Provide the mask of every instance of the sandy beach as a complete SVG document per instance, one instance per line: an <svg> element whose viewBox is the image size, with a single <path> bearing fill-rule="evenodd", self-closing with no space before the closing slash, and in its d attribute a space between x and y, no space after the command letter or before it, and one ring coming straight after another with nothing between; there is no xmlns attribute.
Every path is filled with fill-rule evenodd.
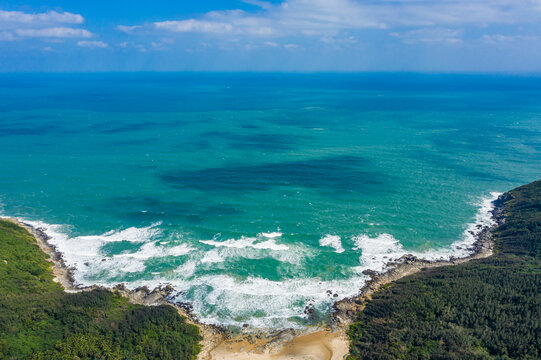
<svg viewBox="0 0 541 360"><path fill-rule="evenodd" d="M322 330L296 335L292 334L290 340L282 339L283 343L276 343L267 339L249 340L244 336L235 337L224 341L203 357L200 357L201 360L224 360L228 359L247 360L251 359L256 360L291 360L295 359L312 360L337 360L342 359L348 354L349 344L347 338L341 329L333 330Z"/></svg>

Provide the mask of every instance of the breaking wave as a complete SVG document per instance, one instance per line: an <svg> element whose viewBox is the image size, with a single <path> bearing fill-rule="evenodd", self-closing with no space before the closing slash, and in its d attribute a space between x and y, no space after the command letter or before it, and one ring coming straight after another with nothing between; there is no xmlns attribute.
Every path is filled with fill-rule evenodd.
<svg viewBox="0 0 541 360"><path fill-rule="evenodd" d="M343 253L345 250L342 245L340 236L332 235L326 235L325 237L319 240L319 242L320 246L325 247L330 247L334 249L336 253Z"/></svg>
<svg viewBox="0 0 541 360"><path fill-rule="evenodd" d="M368 269L378 271L385 270L386 264L407 254L432 260L466 256L470 254L477 235L483 227L492 225L491 211L495 200L499 194L494 193L481 201L474 222L468 225L461 238L447 248L418 252L406 250L398 239L387 233L372 236L361 234L348 239L335 235L325 235L319 241L319 248L301 244L288 243L281 232L260 233L254 237L245 236L235 239L220 240L216 239L191 241L180 236L172 237L165 235L159 222L146 227L110 231L100 235L69 236L70 228L37 221L20 220L44 231L50 238L49 242L62 253L67 265L74 269L75 284L112 286L122 281L129 289L144 285L150 288L165 284L173 285L176 292L170 300L190 303L202 322L240 327L246 323L256 328L304 327L307 321L306 306L311 307L321 314L326 314L334 302L357 294L368 277L361 272ZM240 259L258 259L271 258L295 269L301 269L308 263L317 262L317 255L330 249L324 249L329 248L338 254L358 256L358 265L346 268L346 275L339 279L323 281L320 277L289 276L276 281L263 278L253 274L243 278L227 272L228 265ZM116 243L130 244L130 248L110 255L103 249ZM166 263L170 265L159 267L155 263Z"/></svg>

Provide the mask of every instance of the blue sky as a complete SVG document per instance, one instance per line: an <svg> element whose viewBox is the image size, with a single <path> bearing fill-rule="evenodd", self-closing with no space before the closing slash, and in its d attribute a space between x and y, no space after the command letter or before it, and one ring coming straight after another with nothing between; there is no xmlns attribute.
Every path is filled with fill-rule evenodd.
<svg viewBox="0 0 541 360"><path fill-rule="evenodd" d="M141 1L136 0L84 1L0 1L0 72L50 71L349 71L503 72L541 72L541 0L298 0L266 1L255 0Z"/></svg>

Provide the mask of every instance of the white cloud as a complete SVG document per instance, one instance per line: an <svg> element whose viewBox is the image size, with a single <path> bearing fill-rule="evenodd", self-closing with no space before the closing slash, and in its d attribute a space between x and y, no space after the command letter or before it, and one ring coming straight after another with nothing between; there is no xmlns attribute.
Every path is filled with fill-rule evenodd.
<svg viewBox="0 0 541 360"><path fill-rule="evenodd" d="M133 26L129 26L119 25L115 28L118 30L129 34L134 32L135 30L143 28L144 27L139 25Z"/></svg>
<svg viewBox="0 0 541 360"><path fill-rule="evenodd" d="M84 23L84 18L80 15L67 12L60 12L52 11L41 13L27 13L20 11L6 11L0 10L0 36L0 40L21 40L27 38L42 38L46 39L73 38L87 38L93 36L90 32L84 29L72 27Z"/></svg>
<svg viewBox="0 0 541 360"><path fill-rule="evenodd" d="M108 44L101 41L79 41L78 40L77 45L81 47L96 48L104 48L108 47Z"/></svg>
<svg viewBox="0 0 541 360"><path fill-rule="evenodd" d="M483 35L483 41L489 43L506 42L510 42L515 40L515 36L501 35L502 34L486 35L487 34Z"/></svg>
<svg viewBox="0 0 541 360"><path fill-rule="evenodd" d="M245 2L257 6L261 9L252 13L241 10L213 11L194 18L162 21L145 25L147 29L176 33L198 33L216 37L234 35L238 36L271 38L297 36L318 36L322 39L332 39L349 31L364 29L385 29L410 27L429 27L440 28L470 26L482 27L491 24L521 24L531 22L541 22L541 7L538 0L385 0L376 1L346 0L286 0L280 4L272 4L268 2L256 0L242 0ZM459 41L457 37L445 36L447 42Z"/></svg>
<svg viewBox="0 0 541 360"><path fill-rule="evenodd" d="M410 44L434 44L439 43L456 44L462 42L460 31L452 29L440 28L422 28L401 33L395 32L390 33L389 35L401 39L403 43Z"/></svg>
<svg viewBox="0 0 541 360"><path fill-rule="evenodd" d="M273 7L272 3L266 1L254 0L241 0L242 2L253 5L259 7L263 9L269 9Z"/></svg>
<svg viewBox="0 0 541 360"><path fill-rule="evenodd" d="M270 41L266 41L265 44L266 45L272 47L277 47L279 46L278 43Z"/></svg>
<svg viewBox="0 0 541 360"><path fill-rule="evenodd" d="M510 35L494 34L488 35L490 34L485 34L482 38L483 42L490 44L507 43L511 43L519 41L535 41L537 42L541 39L537 36L515 35Z"/></svg>
<svg viewBox="0 0 541 360"><path fill-rule="evenodd" d="M295 49L300 47L296 44L286 44L285 43L284 48L289 49Z"/></svg>
<svg viewBox="0 0 541 360"><path fill-rule="evenodd" d="M53 27L55 28L31 29L17 29L16 34L21 37L27 37L50 38L89 38L93 34L86 30L82 29L78 29L66 27Z"/></svg>
<svg viewBox="0 0 541 360"><path fill-rule="evenodd" d="M66 24L81 24L84 22L84 18L80 15L67 12L60 13L58 12L52 11L45 13L32 14L19 11L6 11L0 10L0 24L4 25L9 24L16 24L20 25L25 24L31 25Z"/></svg>
<svg viewBox="0 0 541 360"><path fill-rule="evenodd" d="M357 43L357 39L353 36L347 36L339 38L330 36L325 36L321 38L321 42L328 44L345 45L349 45Z"/></svg>
<svg viewBox="0 0 541 360"><path fill-rule="evenodd" d="M173 20L154 23L156 29L182 33L192 32L213 34L217 35L228 34L267 37L273 37L299 34L310 35L333 34L339 29L346 28L381 28L385 25L365 15L362 9L352 0L290 0L278 6L260 2L248 1L262 7L266 11L254 14L239 10L215 11L207 13L201 17L183 20Z"/></svg>
<svg viewBox="0 0 541 360"><path fill-rule="evenodd" d="M231 24L218 22L208 21L203 21L192 19L188 20L178 21L167 21L154 23L156 28L162 30L166 30L174 32L190 32L213 33L224 33L233 31L233 27Z"/></svg>

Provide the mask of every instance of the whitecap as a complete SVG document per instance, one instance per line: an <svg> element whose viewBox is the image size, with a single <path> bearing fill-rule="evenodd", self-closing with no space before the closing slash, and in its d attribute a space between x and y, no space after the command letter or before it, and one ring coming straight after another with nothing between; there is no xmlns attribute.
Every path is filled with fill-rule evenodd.
<svg viewBox="0 0 541 360"><path fill-rule="evenodd" d="M200 259L201 263L208 264L222 262L226 260L231 261L235 261L239 259L262 259L267 257L271 257L281 262L299 265L303 263L307 258L313 255L311 250L306 246L302 244L296 244L291 246L279 243L273 238L264 240L259 237L245 237L243 236L239 239L230 239L222 241L212 240L200 240L199 242L214 248L206 252L204 256Z"/></svg>
<svg viewBox="0 0 541 360"><path fill-rule="evenodd" d="M193 251L195 249L188 245L182 244L175 246L171 247L161 246L157 246L158 242L150 242L143 245L137 252L133 253L126 253L113 255L114 258L123 257L127 257L131 258L144 260L152 258L160 257L173 256L182 256L187 254Z"/></svg>
<svg viewBox="0 0 541 360"><path fill-rule="evenodd" d="M284 251L289 250L289 246L281 244L277 244L276 241L271 239L271 240L264 241L253 245L254 249L266 249L276 251Z"/></svg>
<svg viewBox="0 0 541 360"><path fill-rule="evenodd" d="M489 197L484 197L476 204L479 208L475 216L474 222L470 223L464 231L461 239L453 243L449 248L430 249L422 252L416 251L406 251L400 242L390 234L384 233L371 237L365 234L360 235L353 238L355 245L353 250L361 250L361 255L360 260L361 266L358 270L362 270L369 269L377 271L383 271L387 263L397 260L404 255L411 254L421 259L430 260L450 260L452 257L457 258L469 256L473 253L473 245L477 239L477 235L485 228L495 225L492 215L492 211L494 208L494 202L502 193L491 192Z"/></svg>
<svg viewBox="0 0 541 360"><path fill-rule="evenodd" d="M223 274L202 276L189 281L176 278L167 280L179 293L173 301L191 303L195 312L199 316L199 320L205 323L229 326L240 326L246 323L255 328L281 328L285 327L298 328L304 327L295 319L306 319L304 312L306 304L310 303L320 311L328 311L334 301L355 295L367 279L363 275L355 278L331 281L322 281L317 278L299 278L282 281L275 281L254 277L240 280L228 275ZM155 286L155 282L142 281L127 284L131 289L139 286ZM329 290L337 296L330 296ZM254 317L255 312L260 315Z"/></svg>
<svg viewBox="0 0 541 360"><path fill-rule="evenodd" d="M174 271L177 275L178 274L184 278L187 278L193 276L196 270L197 266L196 262L192 260L190 260L177 267Z"/></svg>
<svg viewBox="0 0 541 360"><path fill-rule="evenodd" d="M496 225L491 213L494 209L494 203L503 193L491 192L490 196L482 198L476 204L479 208L475 216L475 221L469 224L463 233L462 239L457 241L452 244L452 248L457 252L459 256L466 256L463 251L467 251L475 242L479 233L486 227L490 227Z"/></svg>
<svg viewBox="0 0 541 360"><path fill-rule="evenodd" d="M241 249L249 247L253 247L253 243L258 239L255 238L242 237L238 240L234 239L229 239L224 241L208 240L200 240L200 243L216 247L220 247L235 248Z"/></svg>
<svg viewBox="0 0 541 360"><path fill-rule="evenodd" d="M36 227L41 227L51 237L51 241L64 255L69 266L77 266L76 280L87 285L93 284L113 286L124 273L144 271L144 259L156 256L186 256L187 260L173 271L155 274L152 279L132 281L126 284L129 289L144 285L152 288L165 283L171 284L178 294L175 300L181 302L190 302L202 322L215 324L240 326L246 322L256 328L302 327L296 319L305 319L304 308L309 302L319 311L327 311L334 301L356 295L368 278L362 271L368 269L383 271L388 262L410 253L421 258L434 259L468 255L475 240L474 234L480 230L478 226L493 225L490 215L492 202L499 194L491 194L491 198L483 199L473 224L468 225L462 237L450 247L422 252L407 251L393 235L384 233L375 235L361 234L353 238L354 250L359 252L359 266L349 270L353 273L346 279L323 281L318 278L297 278L280 281L271 281L254 276L242 279L224 274L194 276L196 269L203 264L207 266L241 258L257 259L270 256L297 266L318 251L301 244L279 244L280 236L266 236L274 233L262 233L255 237L244 237L222 241L215 240L204 240L200 243L213 247L207 251L174 242L158 244L161 232L157 225L144 228L130 228L120 231L112 231L96 236L69 237L67 228L56 225L25 221ZM137 252L109 257L102 261L101 246L109 242L122 240L144 243ZM341 238L336 235L322 237L319 245L332 247L337 252L343 248Z"/></svg>
<svg viewBox="0 0 541 360"><path fill-rule="evenodd" d="M385 264L406 254L400 242L391 235L386 233L385 233L372 237L365 235L359 235L353 238L354 244L354 250L361 250L360 262L363 270L369 269L377 271L383 270Z"/></svg>
<svg viewBox="0 0 541 360"><path fill-rule="evenodd" d="M342 253L345 251L342 245L341 238L340 236L332 235L326 235L325 237L320 239L319 242L320 246L325 247L330 247L334 249L336 253Z"/></svg>
<svg viewBox="0 0 541 360"><path fill-rule="evenodd" d="M271 239L264 241L255 243L259 240L256 238L248 237L244 237L244 236L239 239L229 239L224 241L208 240L200 240L200 242L204 244L209 245L216 247L222 247L242 249L246 248L263 249L278 251L282 251L289 250L289 246L281 244L277 244L275 240Z"/></svg>
<svg viewBox="0 0 541 360"><path fill-rule="evenodd" d="M131 227L120 231L112 230L99 235L87 235L71 237L68 235L69 227L65 226L48 224L40 221L33 221L21 220L26 223L45 232L49 237L49 243L56 247L61 252L67 266L76 269L74 275L76 284L88 284L88 279L102 278L105 273L107 278L113 278L119 274L124 273L145 271L145 264L141 261L153 254L158 254L154 243L144 244L136 254L125 254L109 257L102 254L101 248L108 243L127 241L134 243L148 243L161 234L159 227L160 223L155 223L150 226L141 228ZM108 280L98 280L106 282Z"/></svg>
<svg viewBox="0 0 541 360"><path fill-rule="evenodd" d="M257 235L262 237L269 238L274 238L281 237L283 234L279 232L275 232L267 233L264 232Z"/></svg>
<svg viewBox="0 0 541 360"><path fill-rule="evenodd" d="M203 257L200 261L200 262L205 264L210 263L217 263L224 262L225 258L220 255L217 249L213 249L205 253Z"/></svg>

